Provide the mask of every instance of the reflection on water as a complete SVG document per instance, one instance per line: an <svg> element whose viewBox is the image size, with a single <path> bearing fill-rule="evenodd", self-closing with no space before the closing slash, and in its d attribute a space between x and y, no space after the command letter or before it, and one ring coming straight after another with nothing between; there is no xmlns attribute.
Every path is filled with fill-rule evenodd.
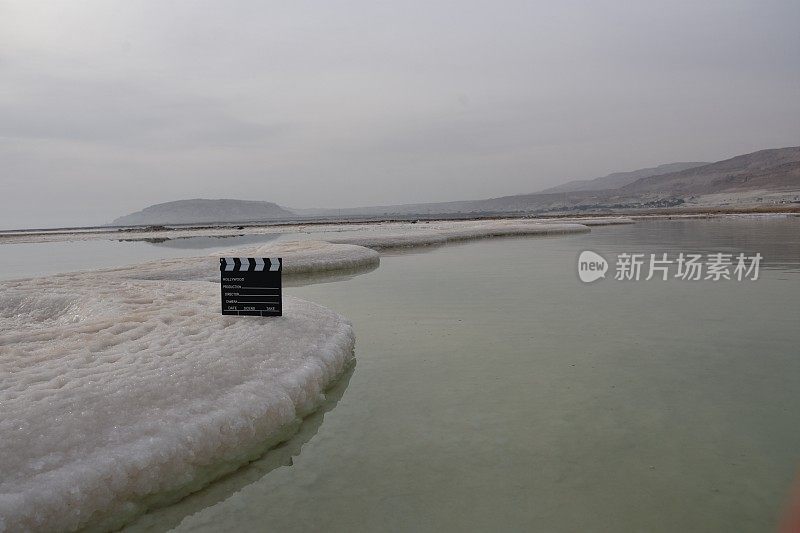
<svg viewBox="0 0 800 533"><path fill-rule="evenodd" d="M260 458L227 475L213 484L173 505L152 511L124 529L127 533L167 531L179 524L183 518L226 499L246 486L257 482L270 472L282 466L292 466L294 457L300 454L302 447L316 435L323 422L326 413L334 409L344 395L357 364L353 362L343 375L325 394L325 399L315 412L303 419L296 432L289 439L268 451Z"/></svg>
<svg viewBox="0 0 800 533"><path fill-rule="evenodd" d="M358 366L346 394L289 467L280 467L181 521L178 531L506 531L772 531L800 460L800 434L796 406L800 404L800 333L799 220L679 221L596 228L592 233L551 239L529 238L485 240L384 257L379 269L345 281L287 289L289 293L329 306L351 319L356 330ZM587 286L578 280L575 261L585 248L609 256L619 252L761 252L768 267L757 282L617 282L610 278Z"/></svg>
<svg viewBox="0 0 800 533"><path fill-rule="evenodd" d="M643 222L610 231L610 228L594 228L592 241L606 247L613 252L639 252L652 253L669 252L671 257L679 252L694 253L745 253L749 255L760 252L764 259L763 268L800 272L800 259L797 254L800 249L800 218L794 217L777 218L753 217L749 218L722 218L696 221L659 220Z"/></svg>
<svg viewBox="0 0 800 533"><path fill-rule="evenodd" d="M355 276L370 272L379 267L379 264L364 264L354 267L342 268L335 270L310 272L295 274L290 277L283 278L283 287L297 287L314 284L339 282L350 280Z"/></svg>

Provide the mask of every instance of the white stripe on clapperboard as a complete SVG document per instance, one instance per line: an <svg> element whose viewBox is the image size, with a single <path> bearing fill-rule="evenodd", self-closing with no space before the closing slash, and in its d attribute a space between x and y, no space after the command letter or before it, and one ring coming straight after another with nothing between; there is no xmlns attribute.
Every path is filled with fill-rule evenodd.
<svg viewBox="0 0 800 533"><path fill-rule="evenodd" d="M264 258L255 258L255 262L254 271L263 271L266 265ZM235 271L235 265L234 258L225 257L225 271ZM280 262L278 258L269 258L270 266L268 271L278 271L280 266ZM248 258L239 258L240 264L239 271L249 271L250 267L250 263Z"/></svg>

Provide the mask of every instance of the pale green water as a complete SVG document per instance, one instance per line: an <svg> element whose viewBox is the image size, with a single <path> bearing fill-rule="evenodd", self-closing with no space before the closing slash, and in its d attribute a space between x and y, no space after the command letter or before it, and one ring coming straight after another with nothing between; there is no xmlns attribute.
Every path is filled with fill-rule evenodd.
<svg viewBox="0 0 800 533"><path fill-rule="evenodd" d="M800 460L800 219L770 220L651 222L631 226L595 228L592 233L566 237L486 240L382 257L380 269L343 281L290 289L286 292L331 307L353 320L357 336L357 367L332 397L328 412L312 417L294 441L225 481L176 506L144 518L137 527L160 530L175 526L188 531L773 531ZM587 248L611 258L618 252L761 252L767 262L757 282L618 282L608 278L586 286L576 278L577 255Z"/></svg>

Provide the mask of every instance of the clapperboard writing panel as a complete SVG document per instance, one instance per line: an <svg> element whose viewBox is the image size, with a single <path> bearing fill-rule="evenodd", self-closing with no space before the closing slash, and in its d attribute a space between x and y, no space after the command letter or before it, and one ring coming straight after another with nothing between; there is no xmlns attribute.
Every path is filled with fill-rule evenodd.
<svg viewBox="0 0 800 533"><path fill-rule="evenodd" d="M222 309L222 315L273 316L282 316L282 292L281 288L282 260L278 258L227 258L220 258Z"/></svg>

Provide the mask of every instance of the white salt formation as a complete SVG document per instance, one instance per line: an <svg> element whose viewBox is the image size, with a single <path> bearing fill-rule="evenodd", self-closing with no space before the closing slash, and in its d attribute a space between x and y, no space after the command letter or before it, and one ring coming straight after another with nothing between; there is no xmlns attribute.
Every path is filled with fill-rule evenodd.
<svg viewBox="0 0 800 533"><path fill-rule="evenodd" d="M375 267L380 263L379 254L374 250L359 246L344 244L332 244L325 241L301 241L281 242L233 249L215 253L209 256L162 260L100 271L105 274L128 279L151 280L196 280L220 282L218 257L283 257L283 278L290 280L294 277L326 272L367 270Z"/></svg>
<svg viewBox="0 0 800 533"><path fill-rule="evenodd" d="M633 219L626 217L577 217L575 218L566 218L544 219L537 220L538 222L551 223L576 223L585 225L591 227L597 226L614 225L633 224L635 223Z"/></svg>
<svg viewBox="0 0 800 533"><path fill-rule="evenodd" d="M431 228L435 226L448 227L469 226L502 222L519 223L576 223L589 226L610 224L633 223L632 219L625 217L574 217L568 218L500 219L453 221L433 221L416 224L409 222L381 222L298 224L258 225L237 226L233 225L189 228L161 228L157 227L122 230L93 229L85 230L40 230L5 232L0 231L0 244L102 240L126 240L175 239L197 237L227 237L245 235L266 235L300 233L337 233L355 231L364 231L403 232L413 229L417 231L423 226ZM697 217L699 215L669 215L670 217L679 216Z"/></svg>
<svg viewBox="0 0 800 533"><path fill-rule="evenodd" d="M363 267L370 267L379 265L379 254L371 249L359 246L347 244L337 244L329 242L307 240L305 241L291 241L237 248L215 253L215 257L227 257L231 256L246 257L282 257L284 261L283 275L288 276L338 270L356 270Z"/></svg>
<svg viewBox="0 0 800 533"><path fill-rule="evenodd" d="M351 326L342 316L310 302L284 297L284 317L272 318L222 316L219 312L219 286L203 282L135 281L84 273L0 284L0 518L0 531L37 531L72 530L86 526L114 528L141 512L155 499L176 499L246 462L287 437L299 425L298 419L321 403L325 389L342 373L353 354L354 337Z"/></svg>
<svg viewBox="0 0 800 533"><path fill-rule="evenodd" d="M465 223L461 222L453 223L426 224L427 228L408 230L400 233L345 237L330 240L334 243L352 244L379 250L395 248L434 245L466 240L494 237L508 236L539 235L551 235L588 232L589 228L582 224L562 224L552 223L544 224L536 222L513 220L502 220Z"/></svg>

